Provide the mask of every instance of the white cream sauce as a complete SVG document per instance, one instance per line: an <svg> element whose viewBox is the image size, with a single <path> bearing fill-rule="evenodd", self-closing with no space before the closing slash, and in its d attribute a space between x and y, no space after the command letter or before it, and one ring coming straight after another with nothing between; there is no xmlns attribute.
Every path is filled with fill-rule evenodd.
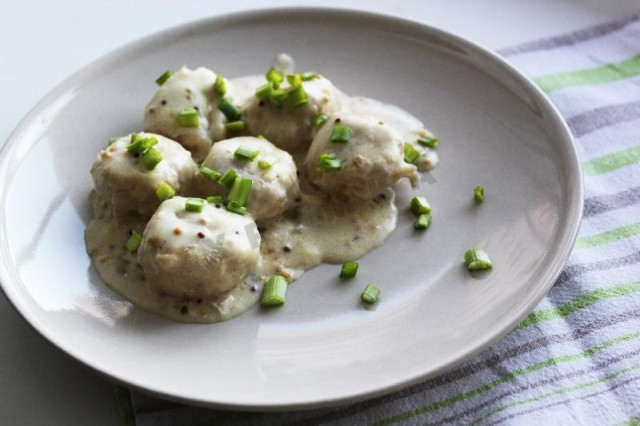
<svg viewBox="0 0 640 426"><path fill-rule="evenodd" d="M94 200L94 219L86 229L87 249L100 275L111 288L140 307L178 321L187 322L209 323L227 320L244 312L259 301L263 282L274 274L282 275L290 282L298 279L303 272L323 262L338 263L357 259L382 244L395 227L397 214L392 189L387 190L368 203L353 205L338 205L316 189L300 174L300 186L302 193L293 207L282 216L257 223L261 238L260 251L262 260L259 267L229 292L214 297L191 299L164 294L147 280L136 254L130 254L124 247L131 229L143 231L146 223L136 222L114 221L102 213L104 205ZM373 116L401 133L407 142L414 141L417 137L430 134L417 119L401 109L375 100L341 95L342 111ZM236 96L252 97L255 89L264 83L264 76L251 76L230 80L235 87ZM414 144L424 159L418 169L425 170L435 165L438 157L433 150ZM291 152L300 172L305 153Z"/></svg>

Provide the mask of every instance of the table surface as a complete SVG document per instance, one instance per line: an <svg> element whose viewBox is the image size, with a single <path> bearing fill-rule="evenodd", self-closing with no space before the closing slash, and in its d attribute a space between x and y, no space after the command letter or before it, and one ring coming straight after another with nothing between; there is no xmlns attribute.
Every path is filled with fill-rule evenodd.
<svg viewBox="0 0 640 426"><path fill-rule="evenodd" d="M593 25L637 12L640 8L636 0L617 0L613 2L602 2L598 0L467 0L395 1L381 0L294 2L284 0L219 2L204 0L165 3L148 0L129 2L122 0L94 3L77 0L58 2L19 0L4 0L0 18L0 76L4 82L16 82L4 88L0 103L0 146L5 142L18 122L48 91L73 72L106 53L128 42L168 27L204 17L260 7L309 6L346 7L388 14L424 22L458 34L492 49L496 49ZM0 416L5 424L30 424L65 425L73 424L116 425L120 423L111 383L80 365L49 344L28 326L7 302L4 296L0 296L0 341L4 342L0 356Z"/></svg>

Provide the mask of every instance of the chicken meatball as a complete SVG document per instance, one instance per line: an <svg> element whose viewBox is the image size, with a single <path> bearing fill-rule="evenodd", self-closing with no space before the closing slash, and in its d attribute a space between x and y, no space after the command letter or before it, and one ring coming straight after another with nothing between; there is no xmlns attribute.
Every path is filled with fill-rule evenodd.
<svg viewBox="0 0 640 426"><path fill-rule="evenodd" d="M186 209L187 198L175 197L162 203L147 225L138 252L138 258L150 283L163 292L176 296L182 296L190 298L215 296L231 290L260 264L260 237L255 223L251 217L238 215L199 199L205 205L200 213Z"/></svg>
<svg viewBox="0 0 640 426"><path fill-rule="evenodd" d="M266 101L262 101L254 96L249 99L243 109L243 113L249 134L256 136L263 135L277 146L288 151L307 148L313 137L313 123L316 116L322 113L330 113L336 111L340 108L340 96L338 91L328 79L318 76L314 79L302 83L308 99L308 104L296 107L285 106L277 107L271 105Z"/></svg>
<svg viewBox="0 0 640 426"><path fill-rule="evenodd" d="M417 184L419 177L415 166L404 162L402 137L398 132L376 119L352 114L332 115L316 135L307 154L304 167L311 182L331 196L349 199L370 199L396 184L402 178L409 178L413 184Z"/></svg>
<svg viewBox="0 0 640 426"><path fill-rule="evenodd" d="M95 193L102 207L102 214L96 212L96 216L104 216L122 220L133 219L148 219L155 212L161 201L156 194L156 189L165 182L179 194L190 191L197 176L197 168L190 155L179 143L159 135L141 132L136 138L150 141L156 144L151 147L162 155L162 159L151 171L144 155L129 152L128 148L135 137L131 135L119 138L99 154L91 168L91 173L95 186Z"/></svg>
<svg viewBox="0 0 640 426"><path fill-rule="evenodd" d="M296 166L290 154L278 148L267 140L253 137L239 137L221 141L214 144L202 165L222 173L232 169L242 178L248 178L252 180L252 187L247 204L247 210L257 220L278 216L290 207L299 193ZM259 151L258 157L250 161L235 157L234 153L240 147ZM205 194L220 194L223 188L220 184L209 181L205 178L200 179L206 183Z"/></svg>
<svg viewBox="0 0 640 426"><path fill-rule="evenodd" d="M210 70L202 67L193 70L183 67L162 84L147 105L145 110L144 127L146 131L162 134L179 142L192 153L194 159L201 160L206 156L213 142L224 139L226 117L218 107L218 103L223 97L215 91L216 74ZM186 109L193 109L197 115L197 122L185 120L181 124L179 113ZM235 91L230 82L225 80L226 92L224 96L234 101Z"/></svg>

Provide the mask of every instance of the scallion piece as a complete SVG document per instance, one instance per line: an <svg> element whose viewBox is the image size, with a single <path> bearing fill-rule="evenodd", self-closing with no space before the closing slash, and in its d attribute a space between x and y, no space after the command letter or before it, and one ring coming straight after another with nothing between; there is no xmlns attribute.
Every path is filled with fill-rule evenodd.
<svg viewBox="0 0 640 426"><path fill-rule="evenodd" d="M332 132L329 139L331 143L347 143L350 139L352 131L350 127L340 124L338 124L333 127Z"/></svg>
<svg viewBox="0 0 640 426"><path fill-rule="evenodd" d="M107 147L111 145L118 140L118 137L112 137L108 139Z"/></svg>
<svg viewBox="0 0 640 426"><path fill-rule="evenodd" d="M340 277L343 278L353 278L356 274L358 270L359 265L357 262L350 261L343 263L343 264L341 268Z"/></svg>
<svg viewBox="0 0 640 426"><path fill-rule="evenodd" d="M131 154L142 154L159 142L155 137L150 137L146 138L134 133L131 136L131 143L127 147L127 152Z"/></svg>
<svg viewBox="0 0 640 426"><path fill-rule="evenodd" d="M273 84L275 88L278 88L283 79L282 75L274 68L271 68L266 74L265 76L267 80Z"/></svg>
<svg viewBox="0 0 640 426"><path fill-rule="evenodd" d="M432 220L432 216L428 214L420 214L417 218L413 228L423 230L428 228L431 224Z"/></svg>
<svg viewBox="0 0 640 426"><path fill-rule="evenodd" d="M206 177L213 182L218 182L221 176L221 173L205 166L201 166L199 169L200 174Z"/></svg>
<svg viewBox="0 0 640 426"><path fill-rule="evenodd" d="M224 200L222 196L210 196L206 198L206 201L211 204L223 204L224 202Z"/></svg>
<svg viewBox="0 0 640 426"><path fill-rule="evenodd" d="M434 136L427 136L416 139L418 144L431 148L435 148L438 144L439 138Z"/></svg>
<svg viewBox="0 0 640 426"><path fill-rule="evenodd" d="M241 120L236 120L238 121L229 122L225 123L225 129L232 132L236 132L240 131L245 130L246 126L245 122Z"/></svg>
<svg viewBox="0 0 640 426"><path fill-rule="evenodd" d="M307 72L300 74L302 80L304 81L308 81L313 79L317 77L318 75L318 73L314 71L310 71L312 72Z"/></svg>
<svg viewBox="0 0 640 426"><path fill-rule="evenodd" d="M227 203L226 207L227 211L240 215L245 215L247 211L246 207L242 206L235 202L231 201Z"/></svg>
<svg viewBox="0 0 640 426"><path fill-rule="evenodd" d="M480 186L477 186L474 190L474 200L478 203L482 203L484 200L484 187Z"/></svg>
<svg viewBox="0 0 640 426"><path fill-rule="evenodd" d="M261 306L277 306L285 304L285 297L288 285L288 284L285 278L279 275L271 276L264 285L261 297Z"/></svg>
<svg viewBox="0 0 640 426"><path fill-rule="evenodd" d="M364 290L361 294L361 301L368 304L372 304L376 303L381 292L380 288L372 284L368 284Z"/></svg>
<svg viewBox="0 0 640 426"><path fill-rule="evenodd" d="M234 179L234 183L227 197L229 201L235 203L241 207L245 207L252 187L252 180L244 178L237 177Z"/></svg>
<svg viewBox="0 0 640 426"><path fill-rule="evenodd" d="M314 120L313 124L315 129L318 130L323 127L326 122L328 121L329 117L327 114L318 114L314 119Z"/></svg>
<svg viewBox="0 0 640 426"><path fill-rule="evenodd" d="M336 155L332 153L328 154L321 154L317 166L317 171L326 172L332 172L337 171L341 169L341 163L339 159L337 159Z"/></svg>
<svg viewBox="0 0 640 426"><path fill-rule="evenodd" d="M167 182L163 182L156 188L155 193L158 199L162 201L170 199L174 197L176 192L174 188L169 184Z"/></svg>
<svg viewBox="0 0 640 426"><path fill-rule="evenodd" d="M226 187L230 187L232 186L237 175L236 171L232 169L228 169L225 173L217 182Z"/></svg>
<svg viewBox="0 0 640 426"><path fill-rule="evenodd" d="M431 212L431 207L425 197L421 196L414 196L410 202L410 208L414 215L418 216L422 214L427 214Z"/></svg>
<svg viewBox="0 0 640 426"><path fill-rule="evenodd" d="M158 86L162 86L173 74L174 73L170 70L166 70L163 74L158 77L155 81Z"/></svg>
<svg viewBox="0 0 640 426"><path fill-rule="evenodd" d="M133 254L137 252L142 240L142 235L138 232L134 230L131 230L130 236L126 243L125 242L125 247L128 252Z"/></svg>
<svg viewBox="0 0 640 426"><path fill-rule="evenodd" d="M270 98L273 90L273 83L269 82L257 88L255 92L255 96L259 99L262 100L266 100Z"/></svg>
<svg viewBox="0 0 640 426"><path fill-rule="evenodd" d="M253 161L259 154L259 150L243 146L240 146L235 150L234 155L235 158L241 160L249 161Z"/></svg>
<svg viewBox="0 0 640 426"><path fill-rule="evenodd" d="M150 171L154 170L155 168L163 159L161 152L154 148L149 148L144 154L141 159L141 162L146 169Z"/></svg>
<svg viewBox="0 0 640 426"><path fill-rule="evenodd" d="M303 80L302 81L302 76L299 74L288 74L286 77L289 84L291 88L297 87L301 85Z"/></svg>
<svg viewBox="0 0 640 426"><path fill-rule="evenodd" d="M187 108L180 111L178 117L179 125L183 127L199 127L199 114L195 109L191 108Z"/></svg>
<svg viewBox="0 0 640 426"><path fill-rule="evenodd" d="M404 161L408 163L415 164L418 159L420 155L420 154L415 148L412 144L407 142L408 143L404 143L403 151L404 153Z"/></svg>
<svg viewBox="0 0 640 426"><path fill-rule="evenodd" d="M264 135L260 134L256 136L258 137L257 138L264 140L268 140L267 139Z"/></svg>
<svg viewBox="0 0 640 426"><path fill-rule="evenodd" d="M489 269L493 266L491 261L487 253L479 248L475 247L468 250L464 253L464 260L468 270L471 271L476 271Z"/></svg>
<svg viewBox="0 0 640 426"><path fill-rule="evenodd" d="M270 156L262 158L261 157L258 161L258 165L260 169L265 170L269 169L277 162L277 158Z"/></svg>
<svg viewBox="0 0 640 426"><path fill-rule="evenodd" d="M205 204L205 200L204 200L200 198L187 198L187 199L185 203L185 210L186 210L190 212L200 213L203 211Z"/></svg>
<svg viewBox="0 0 640 426"><path fill-rule="evenodd" d="M214 85L214 90L216 94L220 96L224 96L226 93L226 84L224 79L222 76L218 75L216 78Z"/></svg>
<svg viewBox="0 0 640 426"><path fill-rule="evenodd" d="M223 97L218 103L218 109L223 112L228 121L236 121L240 118L241 114L240 109L232 103L228 97Z"/></svg>
<svg viewBox="0 0 640 426"><path fill-rule="evenodd" d="M303 86L299 85L293 89L288 92L287 103L292 107L299 107L304 105L308 103L308 98L305 91Z"/></svg>

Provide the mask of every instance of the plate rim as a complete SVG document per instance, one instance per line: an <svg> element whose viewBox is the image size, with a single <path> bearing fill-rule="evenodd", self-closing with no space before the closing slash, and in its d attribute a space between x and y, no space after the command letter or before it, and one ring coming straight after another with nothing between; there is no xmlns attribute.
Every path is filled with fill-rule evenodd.
<svg viewBox="0 0 640 426"><path fill-rule="evenodd" d="M396 381L378 388L320 400L297 401L290 404L247 403L186 397L170 393L103 370L88 359L83 359L64 343L37 326L37 319L31 317L15 286L11 285L7 263L10 259L5 238L0 238L0 286L9 303L30 328L68 356L101 376L127 387L168 400L205 407L245 411L292 411L326 407L353 403L391 393L450 371L495 343L515 328L517 324L533 310L549 291L560 274L572 250L578 234L583 212L584 179L575 141L566 122L556 107L545 94L533 81L496 53L480 44L434 26L420 21L397 16L351 8L319 7L270 7L245 10L198 19L172 26L134 40L118 47L88 63L64 79L39 100L18 123L0 150L0 171L9 161L10 155L22 139L21 135L32 126L33 120L55 99L76 85L76 81L89 77L97 69L102 69L118 59L162 38L170 38L200 28L250 20L258 17L274 19L297 14L351 17L364 20L367 26L374 23L385 24L414 34L418 31L424 31L464 46L485 60L496 64L522 85L538 104L544 105L567 151L567 181L575 184L564 220L564 233L558 241L556 250L557 255L547 269L536 294L531 296L528 303L493 333L488 335L464 354L457 354L446 365L415 375L409 379ZM4 204L8 187L3 177L6 173L0 174L0 209Z"/></svg>

